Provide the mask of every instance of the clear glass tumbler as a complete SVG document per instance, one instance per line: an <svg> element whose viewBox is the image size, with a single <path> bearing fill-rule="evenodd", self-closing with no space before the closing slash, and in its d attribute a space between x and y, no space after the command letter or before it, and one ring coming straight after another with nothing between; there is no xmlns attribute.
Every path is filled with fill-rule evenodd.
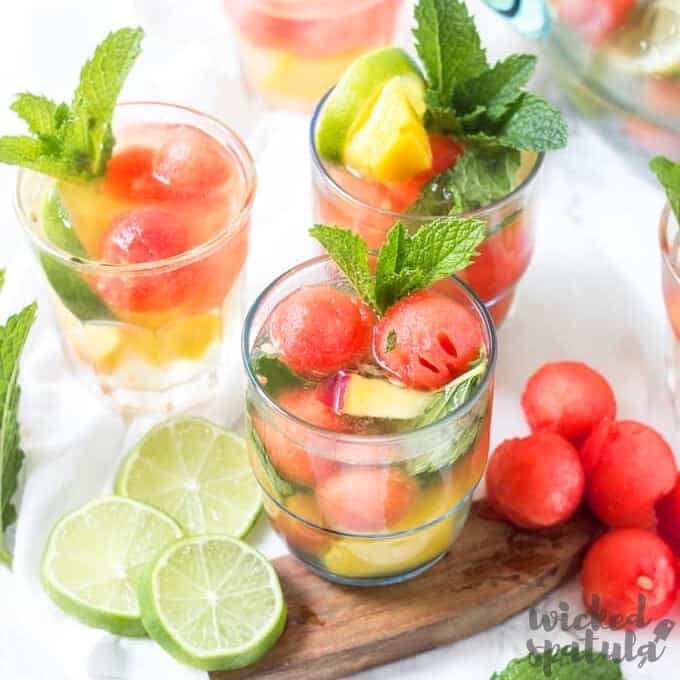
<svg viewBox="0 0 680 680"><path fill-rule="evenodd" d="M51 289L63 345L76 373L111 400L121 410L170 412L207 399L219 381L219 368L227 376L238 376L238 343L243 315L242 296L243 271L247 255L250 215L255 192L255 173L252 158L238 135L217 120L187 108L157 103L119 104L114 120L115 146L104 178L87 182L62 181L31 171L20 170L17 187L17 211ZM157 182L151 168L160 163L180 184Z"/></svg>
<svg viewBox="0 0 680 680"><path fill-rule="evenodd" d="M459 216L481 218L488 226L488 236L479 249L479 255L467 269L458 276L469 284L486 305L496 325L500 326L507 316L514 302L518 285L531 260L535 240L539 186L538 178L545 155L524 152L518 184L508 195L483 208ZM318 105L311 122L310 141L312 162L313 222L340 226L351 229L361 236L373 250L379 248L391 226L399 220L413 231L441 215L419 216L380 207L383 188L352 174L343 167L325 163L318 155L315 142L318 117L326 97ZM446 280L437 287L444 290L451 285Z"/></svg>
<svg viewBox="0 0 680 680"><path fill-rule="evenodd" d="M237 38L243 79L247 89L262 101L272 106L310 111L317 100L336 82L350 63L364 52L392 43L402 0L274 0L225 0L226 11L233 24Z"/></svg>
<svg viewBox="0 0 680 680"><path fill-rule="evenodd" d="M308 568L327 579L349 585L384 585L415 577L437 562L457 538L467 519L474 490L483 475L488 455L496 352L495 327L484 305L464 282L452 278L446 294L467 308L479 321L488 362L486 375L463 404L437 421L414 430L388 434L340 433L311 425L283 408L264 388L265 384L250 361L268 341L268 323L272 310L283 299L303 286L323 285L342 286L345 279L325 256L298 265L272 282L260 295L246 315L241 352L247 375L247 446L252 467L264 493L264 507L273 525L292 551ZM341 476L346 493L333 497L334 516L323 515L324 497ZM284 459L288 470L293 460L298 471L307 470L305 484L285 482ZM381 521L369 530L348 530L336 517L356 526L364 523L368 515ZM408 509L392 520L394 506L403 506L407 495ZM358 496L352 489L362 487ZM452 446L458 455L451 457Z"/></svg>

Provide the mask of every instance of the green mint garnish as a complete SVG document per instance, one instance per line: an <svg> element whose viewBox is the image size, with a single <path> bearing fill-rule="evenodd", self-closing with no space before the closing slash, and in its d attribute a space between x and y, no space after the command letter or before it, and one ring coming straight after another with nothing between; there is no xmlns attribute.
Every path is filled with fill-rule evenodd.
<svg viewBox="0 0 680 680"><path fill-rule="evenodd" d="M548 678L555 680L579 680L587 678L589 680L623 680L623 676L619 662L613 661L603 654L590 651L579 651L571 647L564 647L558 652L544 652L540 654L531 654L511 661L503 671L493 674L490 680L544 680Z"/></svg>
<svg viewBox="0 0 680 680"><path fill-rule="evenodd" d="M385 352L387 353L392 352L396 348L397 340L397 336L396 331L390 330L387 337L385 345Z"/></svg>
<svg viewBox="0 0 680 680"><path fill-rule="evenodd" d="M446 169L423 186L418 199L408 210L408 214L421 215L432 215L448 213L452 215L486 206L511 192L521 161L520 151L502 147L492 148L485 146L470 146L451 168Z"/></svg>
<svg viewBox="0 0 680 680"><path fill-rule="evenodd" d="M19 473L23 464L24 454L20 446L17 414L20 395L20 388L18 382L20 357L35 317L37 306L33 303L9 318L4 326L0 326L0 562L11 565L11 556L4 542L4 532L16 519L16 510L12 502L17 486ZM0 278L4 281L4 273Z"/></svg>
<svg viewBox="0 0 680 680"><path fill-rule="evenodd" d="M416 48L427 77L426 106L426 124L431 131L451 135L464 142L465 150L454 167L436 176L423 189L420 197L408 212L416 215L455 214L482 207L507 195L516 181L519 165L519 150L540 152L561 148L567 143L567 128L560 112L541 97L525 91L537 62L533 55L512 55L492 66L488 64L473 20L464 3L459 0L419 0L415 10L416 26L414 33Z"/></svg>
<svg viewBox="0 0 680 680"><path fill-rule="evenodd" d="M472 451L478 440L487 411L487 397L482 397L455 425L455 432L448 441L412 459L405 464L408 475L421 477L421 481L426 481L432 475L438 475L439 471L451 465ZM408 431L424 427L438 421L468 401L481 382L487 370L488 359L483 345L478 356L470 365L468 371L449 383L436 393L431 403L422 415L408 423Z"/></svg>
<svg viewBox="0 0 680 680"><path fill-rule="evenodd" d="M264 473L277 493L283 498L294 495L298 492L298 487L284 479L278 472L270 460L265 447L253 424L251 416L247 412L246 417L247 434L249 441L253 441L253 448L262 467Z"/></svg>
<svg viewBox="0 0 680 680"><path fill-rule="evenodd" d="M371 273L367 244L362 239L351 231L332 226L317 225L310 230L310 234L319 241L362 299L379 314L405 296L425 288L467 267L477 253L477 248L486 236L485 223L479 219L438 218L423 226L411 237L404 225L398 222L391 228L377 256L375 277Z"/></svg>
<svg viewBox="0 0 680 680"><path fill-rule="evenodd" d="M680 164L663 157L655 157L650 162L650 167L655 173L658 180L665 190L669 202L677 220L680 222Z"/></svg>
<svg viewBox="0 0 680 680"><path fill-rule="evenodd" d="M113 147L112 119L115 105L126 78L141 50L141 42L144 34L142 29L124 28L109 34L81 70L80 81L70 106L64 103L58 104L46 97L25 93L19 94L10 108L25 121L32 136L0 136L0 162L21 166L61 179L92 179L103 175Z"/></svg>
<svg viewBox="0 0 680 680"><path fill-rule="evenodd" d="M293 386L299 386L305 384L305 379L294 372L281 360L277 356L261 353L254 358L251 362L251 367L253 372L257 378L264 391L273 396L285 388Z"/></svg>

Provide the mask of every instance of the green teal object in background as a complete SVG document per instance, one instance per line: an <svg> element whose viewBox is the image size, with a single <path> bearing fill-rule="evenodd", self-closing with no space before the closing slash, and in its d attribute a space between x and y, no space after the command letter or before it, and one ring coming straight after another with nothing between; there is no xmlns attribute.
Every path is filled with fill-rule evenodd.
<svg viewBox="0 0 680 680"><path fill-rule="evenodd" d="M518 31L532 38L540 38L546 35L550 29L550 15L546 0L484 0L490 7L509 20Z"/></svg>

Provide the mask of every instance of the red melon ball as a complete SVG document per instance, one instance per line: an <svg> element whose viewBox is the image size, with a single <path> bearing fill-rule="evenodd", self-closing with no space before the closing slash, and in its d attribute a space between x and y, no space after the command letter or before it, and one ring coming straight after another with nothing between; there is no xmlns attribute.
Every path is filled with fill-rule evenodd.
<svg viewBox="0 0 680 680"><path fill-rule="evenodd" d="M676 483L678 471L673 452L662 436L650 427L634 421L613 421L605 420L594 430L581 449L581 456L586 476L586 497L593 512L606 524L612 527L628 527L651 528L656 522L654 509L657 502L672 491Z"/></svg>
<svg viewBox="0 0 680 680"><path fill-rule="evenodd" d="M548 431L557 433L579 446L599 422L604 418L615 418L616 402L613 391L604 377L586 364L572 361L562 361L545 364L529 378L521 399L522 407L532 431Z"/></svg>

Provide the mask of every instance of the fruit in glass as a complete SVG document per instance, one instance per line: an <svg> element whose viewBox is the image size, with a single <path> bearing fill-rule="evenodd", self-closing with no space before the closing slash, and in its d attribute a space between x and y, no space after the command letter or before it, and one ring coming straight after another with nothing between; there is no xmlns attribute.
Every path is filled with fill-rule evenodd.
<svg viewBox="0 0 680 680"><path fill-rule="evenodd" d="M389 584L417 575L441 558L462 530L488 455L496 339L492 321L483 305L465 283L453 277L443 293L431 288L403 297L378 319L331 260L323 256L300 265L275 280L259 297L247 315L242 347L247 376L247 444L253 470L263 490L266 513L291 550L305 565L325 578L350 585ZM441 410L442 400L467 384L455 407Z"/></svg>

